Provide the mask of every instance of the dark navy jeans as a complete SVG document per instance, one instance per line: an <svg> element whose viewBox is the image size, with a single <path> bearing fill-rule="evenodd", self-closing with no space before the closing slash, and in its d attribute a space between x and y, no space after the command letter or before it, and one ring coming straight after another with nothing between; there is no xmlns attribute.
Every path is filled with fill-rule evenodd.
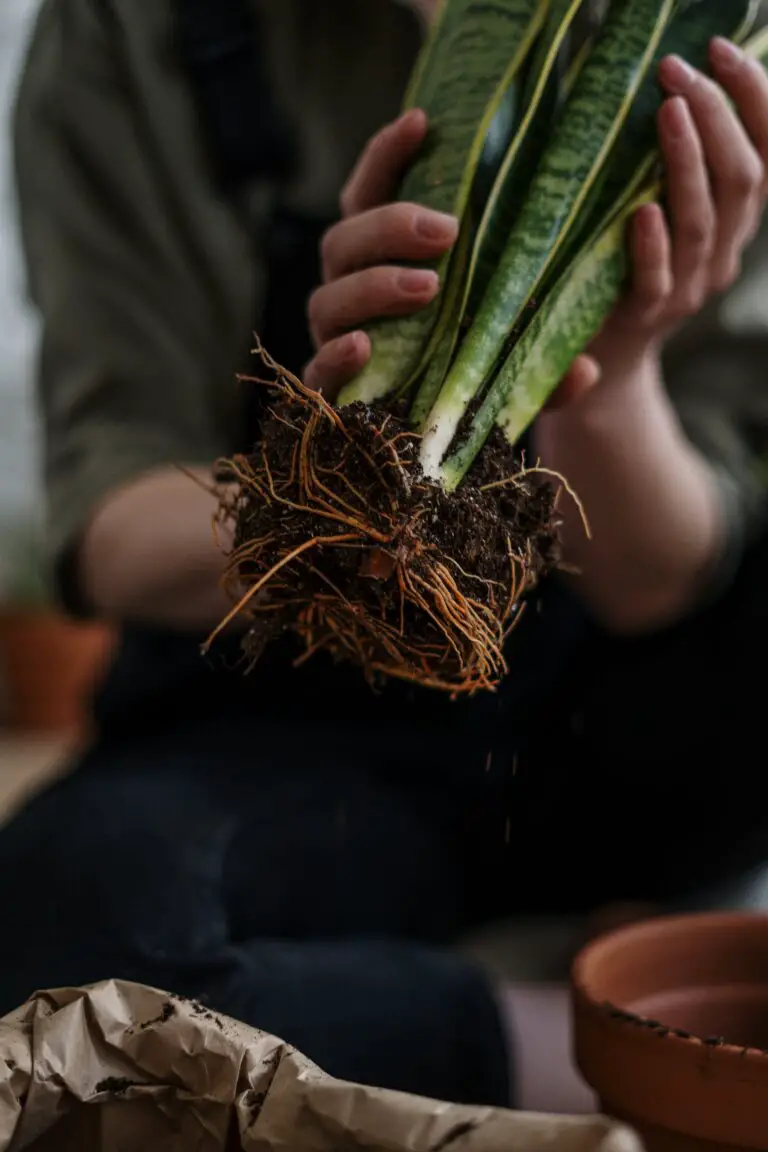
<svg viewBox="0 0 768 1152"><path fill-rule="evenodd" d="M448 947L458 934L484 921L518 912L573 912L619 898L681 903L765 860L768 819L764 726L768 548L764 537L750 553L729 593L706 612L664 636L622 644L589 630L574 644L552 683L491 729L491 711L473 725L458 725L459 712L436 712L422 731L403 715L381 711L379 729L367 730L344 693L314 710L306 685L291 696L295 712L206 705L211 687L167 696L161 671L173 665L150 641L137 640L112 676L113 712L104 719L101 739L71 774L34 799L0 833L1 920L0 1013L14 1007L36 988L125 977L191 996L287 1039L332 1074L463 1102L507 1103L508 1061L494 999L484 976ZM531 665L515 664L510 677L523 682ZM139 671L144 693L130 697Z"/></svg>

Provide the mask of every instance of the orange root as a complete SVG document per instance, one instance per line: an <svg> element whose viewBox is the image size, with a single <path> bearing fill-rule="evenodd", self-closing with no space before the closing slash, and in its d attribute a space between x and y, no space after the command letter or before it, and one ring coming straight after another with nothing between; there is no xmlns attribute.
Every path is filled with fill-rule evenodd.
<svg viewBox="0 0 768 1152"><path fill-rule="evenodd" d="M355 405L341 411L277 366L261 347L257 351L275 379L251 382L271 387L275 397L258 450L250 456L239 455L223 464L239 486L239 497L220 509L219 517L233 519L236 545L227 560L223 584L235 606L207 641L209 646L236 615L249 618L255 650L260 632L291 629L304 641L299 663L320 650L359 664L369 678L392 677L457 695L495 688L508 670L503 645L520 614L521 602L549 561L526 538L521 542L493 512L496 493L475 488L467 523L485 514L496 535L487 554L501 561L492 572L476 548L452 547L459 534L445 523L449 497L420 475L416 436L394 415ZM541 485L527 485L524 473L515 476L515 499L540 502ZM539 517L544 525L551 514L551 498ZM477 528L476 539L484 541L490 530Z"/></svg>

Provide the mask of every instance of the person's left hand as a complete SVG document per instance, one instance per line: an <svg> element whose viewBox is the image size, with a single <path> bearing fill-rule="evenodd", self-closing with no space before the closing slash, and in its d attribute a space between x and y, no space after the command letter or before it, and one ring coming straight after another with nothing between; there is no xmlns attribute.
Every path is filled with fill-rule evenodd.
<svg viewBox="0 0 768 1152"><path fill-rule="evenodd" d="M656 352L662 339L682 321L700 311L709 298L728 289L738 277L743 253L759 226L766 201L768 160L768 76L762 64L752 59L727 40L713 40L710 55L714 81L690 67L677 57L667 57L660 67L660 81L669 95L659 114L660 145L665 163L669 224L660 205L651 204L639 209L630 225L631 287L587 352L578 358L547 406L556 410L588 393L599 380L624 382Z"/></svg>

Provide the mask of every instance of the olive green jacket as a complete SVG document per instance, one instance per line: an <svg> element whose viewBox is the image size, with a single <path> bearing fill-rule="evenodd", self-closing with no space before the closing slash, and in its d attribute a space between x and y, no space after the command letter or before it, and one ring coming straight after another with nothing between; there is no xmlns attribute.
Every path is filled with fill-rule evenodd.
<svg viewBox="0 0 768 1152"><path fill-rule="evenodd" d="M78 537L90 513L109 491L151 468L171 462L206 463L232 450L239 436L241 391L236 382L259 320L265 288L261 252L274 190L262 182L237 203L218 194L200 135L191 91L173 52L172 0L45 0L34 33L19 93L16 116L16 155L22 228L30 288L43 322L39 375L52 558L59 559ZM255 0L262 12L265 55L281 105L298 132L301 152L298 172L283 196L286 207L317 214L334 213L340 189L366 139L396 113L423 31L415 0ZM741 283L722 303L714 304L669 347L668 387L690 437L721 468L730 497L734 532L739 535L759 497L754 461L768 429L768 230L752 248ZM257 117L258 109L243 109L243 117Z"/></svg>

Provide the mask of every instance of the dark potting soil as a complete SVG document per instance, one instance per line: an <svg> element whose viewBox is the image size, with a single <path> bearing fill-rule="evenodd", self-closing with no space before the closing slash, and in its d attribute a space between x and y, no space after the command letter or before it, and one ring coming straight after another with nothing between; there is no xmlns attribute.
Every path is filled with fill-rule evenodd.
<svg viewBox="0 0 768 1152"><path fill-rule="evenodd" d="M121 1077L107 1077L97 1083L94 1089L98 1092L107 1092L114 1096L123 1096L130 1088L143 1085L143 1082Z"/></svg>
<svg viewBox="0 0 768 1152"><path fill-rule="evenodd" d="M699 1043L706 1047L717 1048L728 1045L740 1048L743 1054L750 1052L756 1052L768 1057L768 1050L765 1046L763 1036L756 1036L753 1043L745 1044L743 1038L737 1039L720 1035L701 1036L680 1027L673 1027L662 1022L618 1007L609 1002L605 1002L602 1007L607 1017L612 1020L647 1030L660 1038L675 1037L679 1039Z"/></svg>
<svg viewBox="0 0 768 1152"><path fill-rule="evenodd" d="M164 1023L172 1017L175 1012L175 1008L172 1002L169 1000L162 1005L160 1013L155 1018L142 1022L139 1029L145 1030L154 1024Z"/></svg>
<svg viewBox="0 0 768 1152"><path fill-rule="evenodd" d="M254 453L230 462L241 492L234 514L235 549L228 577L233 600L259 585L246 606L253 624L243 645L251 661L256 661L270 639L287 630L300 634L309 653L323 648L339 659L357 661L371 678L389 674L458 693L495 686L506 670L501 648L525 595L559 560L555 487L540 476L523 471L518 456L499 431L494 433L464 483L452 494L424 478L419 463L419 440L402 417L357 403L336 411L294 381L281 379Z"/></svg>

